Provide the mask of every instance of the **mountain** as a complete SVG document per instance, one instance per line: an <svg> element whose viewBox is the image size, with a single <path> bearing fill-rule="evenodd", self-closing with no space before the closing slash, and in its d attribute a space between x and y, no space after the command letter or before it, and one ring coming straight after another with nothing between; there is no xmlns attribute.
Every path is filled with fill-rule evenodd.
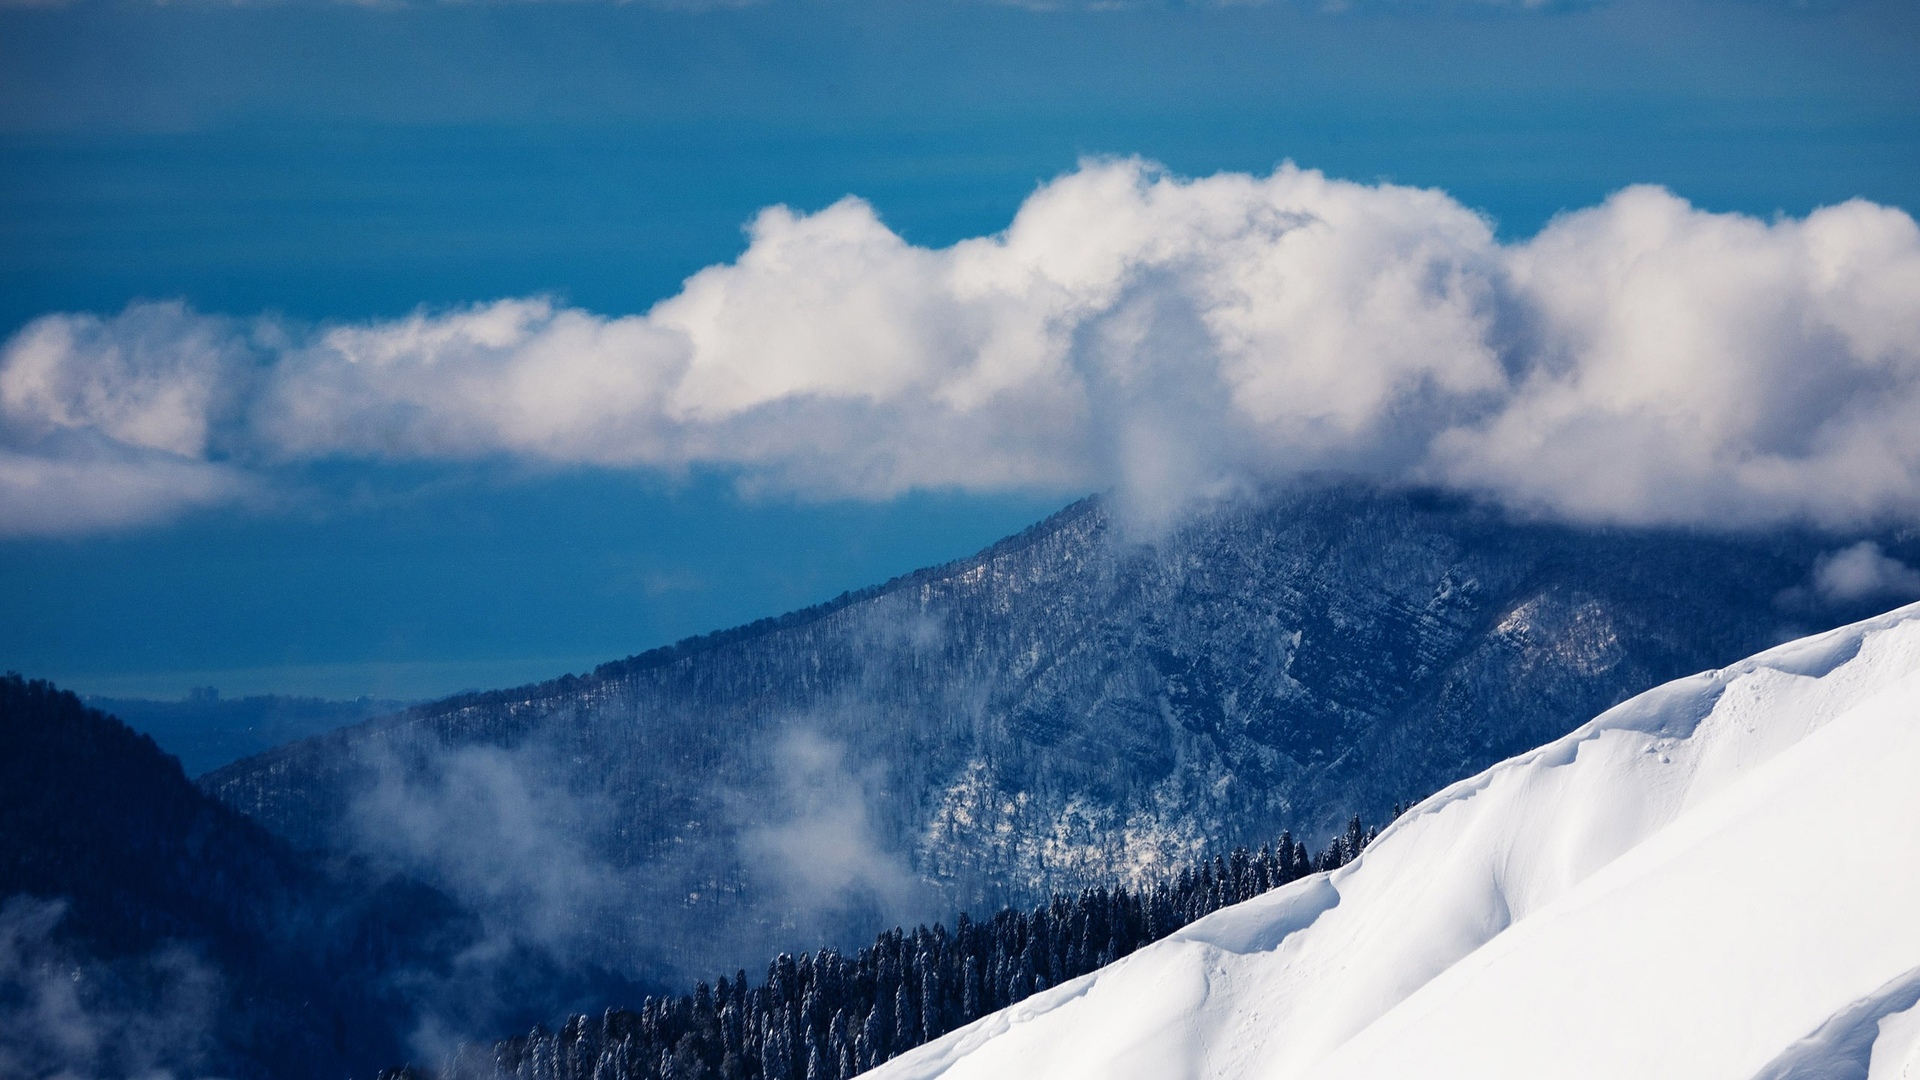
<svg viewBox="0 0 1920 1080"><path fill-rule="evenodd" d="M972 557L794 614L682 643L538 686L448 699L243 760L202 778L205 791L303 846L359 851L445 887L515 937L640 973L720 971L760 963L774 951L861 940L876 925L1043 900L1048 891L1134 880L1242 842L1256 845L1288 828L1318 842L1357 812L1371 818L1558 735L1635 692L1866 612L1810 588L1815 561L1841 541L1808 533L1731 534L1596 528L1517 519L1491 507L1429 493L1330 483L1215 504L1154 535L1138 534L1092 498ZM1920 548L1913 536L1888 540L1893 556L1912 560Z"/></svg>
<svg viewBox="0 0 1920 1080"><path fill-rule="evenodd" d="M278 695L251 695L239 698L222 698L214 688L202 687L190 692L184 700L176 701L87 695L84 703L109 714L153 738L160 747L178 758L189 776L195 776L265 750L404 709L408 702L370 698L342 701Z"/></svg>
<svg viewBox="0 0 1920 1080"><path fill-rule="evenodd" d="M1093 974L1063 984L892 1061L871 1074L877 1080L1235 1078L1557 1077L1770 1080L1920 1076L1920 852L1920 604L1784 646L1732 666L1668 684L1611 709L1572 733L1450 786L1407 812L1347 867L1298 881L1212 916Z"/></svg>

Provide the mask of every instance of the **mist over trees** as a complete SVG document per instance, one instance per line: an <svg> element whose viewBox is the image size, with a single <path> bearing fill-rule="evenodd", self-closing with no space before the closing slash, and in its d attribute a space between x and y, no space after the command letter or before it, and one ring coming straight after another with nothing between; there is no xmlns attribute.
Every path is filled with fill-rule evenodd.
<svg viewBox="0 0 1920 1080"><path fill-rule="evenodd" d="M448 896L408 876L382 873L360 861L304 853L242 815L201 793L153 740L44 681L0 676L0 1077L221 1076L241 1080L329 1080L370 1074L405 1054L417 1028L445 1004L449 984L459 984L476 1023L519 1015L474 992L460 961L483 936L477 919ZM568 988L592 982L592 969L558 971L541 955L512 956L519 978L538 983L540 995L574 1001L601 1000L628 984L607 981L574 998ZM525 988L508 977L496 996L518 998Z"/></svg>
<svg viewBox="0 0 1920 1080"><path fill-rule="evenodd" d="M685 996L645 999L638 1009L610 1008L602 1016L572 1015L555 1032L544 1027L491 1045L466 1044L432 1071L407 1065L380 1074L386 1080L844 1080L1009 1005L1106 965L1207 915L1318 871L1334 870L1356 858L1378 833L1357 817L1317 855L1287 834L1253 852L1242 846L1142 889L1098 887L1055 896L1030 910L1007 908L980 922L959 914L952 932L942 924L888 930L850 956L829 947L797 958L783 952L768 964L764 980L752 985L745 971L699 983Z"/></svg>

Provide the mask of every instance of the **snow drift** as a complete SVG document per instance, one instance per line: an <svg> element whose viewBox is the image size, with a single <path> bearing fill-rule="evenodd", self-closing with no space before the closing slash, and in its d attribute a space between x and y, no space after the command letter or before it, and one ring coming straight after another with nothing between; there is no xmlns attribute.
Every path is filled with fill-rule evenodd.
<svg viewBox="0 0 1920 1080"><path fill-rule="evenodd" d="M1066 1078L1622 1077L1751 1080L1920 1077L1920 604L1658 688L1610 710L1571 734L1437 793L1401 818L1354 863L1221 912L1096 973L1052 989L897 1059L872 1074L888 1080Z"/></svg>

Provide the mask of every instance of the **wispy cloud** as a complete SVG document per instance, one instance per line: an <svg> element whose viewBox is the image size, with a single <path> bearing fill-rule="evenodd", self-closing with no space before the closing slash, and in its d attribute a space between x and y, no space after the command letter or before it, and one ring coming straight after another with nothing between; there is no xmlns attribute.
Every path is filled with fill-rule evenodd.
<svg viewBox="0 0 1920 1080"><path fill-rule="evenodd" d="M0 447L0 533L54 535L99 531L147 523L192 507L221 505L256 490L250 477L218 464L159 454L126 453L118 446L80 443L76 446L41 445L26 454Z"/></svg>
<svg viewBox="0 0 1920 1080"><path fill-rule="evenodd" d="M876 781L851 769L843 746L800 725L788 731L773 748L772 767L776 784L771 802L757 798L754 819L740 834L739 845L743 862L785 905L784 917L815 931L852 911L876 911L880 920L909 918L933 908L928 887L910 868L903 856L882 842L869 809L868 788Z"/></svg>
<svg viewBox="0 0 1920 1080"><path fill-rule="evenodd" d="M1920 597L1920 572L1887 555L1873 541L1863 541L1850 547L1820 557L1814 566L1813 584L1819 595L1829 601L1848 602L1877 599L1907 600Z"/></svg>
<svg viewBox="0 0 1920 1080"><path fill-rule="evenodd" d="M929 917L940 905L873 811L884 777L849 760L842 743L814 730L829 717L810 714L785 718L768 731L743 736L748 769L681 788L642 769L643 808L623 807L614 789L636 781L630 774L603 790L565 780L581 744L551 730L536 729L510 746L447 746L425 728L397 728L361 748L360 772L331 842L380 866L431 883L476 918L475 933L446 967L392 972L420 1013L415 1045L430 1057L498 1029L528 971L584 971L591 979L688 981L760 962L773 953L859 939L874 926ZM636 831L671 836L666 843L635 844ZM659 753L675 742L663 731Z"/></svg>
<svg viewBox="0 0 1920 1080"><path fill-rule="evenodd" d="M441 751L422 762L375 754L369 762L368 784L349 808L345 846L427 877L468 903L486 921L485 934L468 960L485 964L526 945L573 958L594 925L593 915L616 902L621 885L612 869L589 852L597 829L613 816L611 809L545 782L556 770L540 767L535 751L512 752L495 747L473 746Z"/></svg>
<svg viewBox="0 0 1920 1080"><path fill-rule="evenodd" d="M1539 512L1599 521L1755 524L1794 518L1842 525L1920 511L1920 230L1905 212L1859 200L1776 221L1701 211L1661 188L1637 187L1557 219L1533 239L1503 245L1483 219L1440 191L1342 182L1299 168L1182 180L1139 161L1093 161L1035 191L1006 231L935 250L909 245L853 197L813 214L763 210L738 261L705 269L645 314L608 317L537 298L511 299L392 321L311 328L202 315L178 305L137 305L113 317L55 314L30 324L0 354L0 442L15 473L73 474L6 500L0 529L93 529L232 497L281 462L319 458L519 460L669 470L704 464L738 470L746 483L821 495L883 498L916 488L1069 490L1113 486L1144 514L1163 513L1196 493L1325 469L1450 486ZM171 467L168 482L116 483L105 449L146 468Z"/></svg>

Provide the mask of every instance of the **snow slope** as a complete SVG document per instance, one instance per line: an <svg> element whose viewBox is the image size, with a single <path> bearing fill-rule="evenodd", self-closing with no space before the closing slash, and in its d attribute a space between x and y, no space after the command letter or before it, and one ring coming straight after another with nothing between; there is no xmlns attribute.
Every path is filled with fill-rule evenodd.
<svg viewBox="0 0 1920 1080"><path fill-rule="evenodd" d="M1655 689L1610 710L1572 734L1439 792L1398 820L1354 863L1221 912L1094 974L1055 988L895 1060L872 1074L888 1080L1375 1077L1657 1078L1756 1080L1920 1077L1920 604Z"/></svg>

